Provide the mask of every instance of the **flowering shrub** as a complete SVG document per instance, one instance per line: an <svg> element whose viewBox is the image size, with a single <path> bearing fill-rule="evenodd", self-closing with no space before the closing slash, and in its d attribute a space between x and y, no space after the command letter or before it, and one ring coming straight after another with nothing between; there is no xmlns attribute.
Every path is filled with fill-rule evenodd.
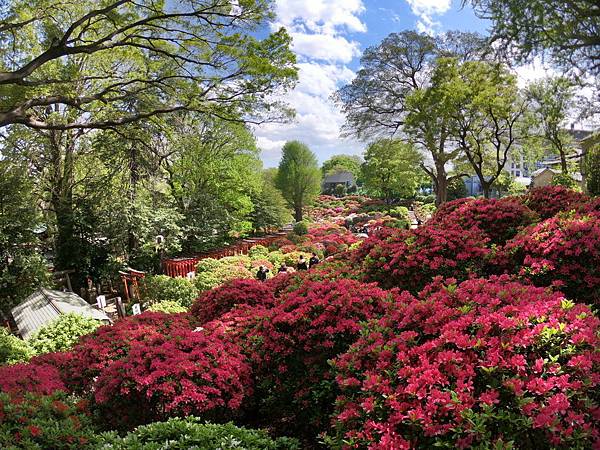
<svg viewBox="0 0 600 450"><path fill-rule="evenodd" d="M527 229L506 244L502 257L507 259L510 268L521 276L530 279L535 285L546 286L552 285L558 287L569 297L585 302L600 304L600 223L595 216L576 216L559 215Z"/></svg>
<svg viewBox="0 0 600 450"><path fill-rule="evenodd" d="M14 396L21 397L28 393L43 395L51 394L57 391L68 391L62 379L59 369L54 365L39 361L34 360L28 363L21 363L5 366L0 366L0 392L8 393Z"/></svg>
<svg viewBox="0 0 600 450"><path fill-rule="evenodd" d="M80 337L92 332L102 325L100 321L74 313L60 315L57 319L41 328L37 331L29 338L28 342L35 353L40 354L68 350L78 341Z"/></svg>
<svg viewBox="0 0 600 450"><path fill-rule="evenodd" d="M158 448L159 443L168 443L168 448L189 449L213 449L232 450L236 449L269 450L300 450L300 445L296 440L288 438L270 438L266 432L259 430L248 429L230 424L210 424L192 416L184 418L172 418L165 422L159 422L139 427L122 438L115 434L107 434L102 436L102 448L131 449L153 449Z"/></svg>
<svg viewBox="0 0 600 450"><path fill-rule="evenodd" d="M442 228L427 224L414 230L403 230L384 228L367 239L352 257L358 263L363 263L367 281L376 281L383 287L395 287L417 292L436 276L453 277L463 280L482 272L490 252L486 245L488 240L479 229L465 229L454 223Z"/></svg>
<svg viewBox="0 0 600 450"><path fill-rule="evenodd" d="M463 198L460 198L450 201L442 203L437 209L435 213L432 218L437 221L439 218L444 217L449 215L462 206L472 201L472 198L467 197Z"/></svg>
<svg viewBox="0 0 600 450"><path fill-rule="evenodd" d="M363 334L347 353L336 359L337 381L342 391L338 400L336 420L337 434L331 441L343 448L397 449L442 447L451 448L511 448L514 442L521 448L589 448L600 441L598 392L600 363L599 344L600 322L586 306L567 301L560 294L514 282L504 276L499 278L468 280L457 287L452 279L444 285L439 279L422 292L418 300L401 301L383 318L366 326Z"/></svg>
<svg viewBox="0 0 600 450"><path fill-rule="evenodd" d="M522 197L522 201L532 210L538 213L543 220L549 218L560 212L565 212L576 208L581 204L589 200L589 197L582 193L567 188L562 186L547 186L533 189L529 193Z"/></svg>
<svg viewBox="0 0 600 450"><path fill-rule="evenodd" d="M231 281L219 287L205 293L200 296L193 305L190 311L197 321L201 324L218 318L238 304L257 305L270 305L274 302L273 291L269 284L255 280L247 280L241 279Z"/></svg>
<svg viewBox="0 0 600 450"><path fill-rule="evenodd" d="M234 319L238 325L243 325L238 338L255 366L257 398L259 410L258 417L264 417L265 424L288 431L295 426L300 434L307 434L315 438L314 430L326 429L336 392L328 360L345 351L358 336L361 329L361 322L381 315L390 300L390 293L381 290L371 284L364 284L351 280L317 282L307 281L297 290L283 296L279 302L269 310L253 310L237 311L223 318L224 322Z"/></svg>
<svg viewBox="0 0 600 450"><path fill-rule="evenodd" d="M0 448L7 449L54 449L58 450L67 449L88 449L96 448L97 437L94 433L93 423L86 410L86 402L75 398L69 397L64 393L60 392L47 396L38 396L29 394L19 402L4 393L0 393Z"/></svg>
<svg viewBox="0 0 600 450"><path fill-rule="evenodd" d="M144 301L151 304L164 301L174 302L183 307L189 307L198 295L198 290L193 282L185 278L179 277L171 277L163 275L151 275L144 278L142 284L142 297Z"/></svg>
<svg viewBox="0 0 600 450"><path fill-rule="evenodd" d="M435 215L428 224L435 224L440 227L456 224L464 229L478 228L486 233L492 243L502 244L514 236L523 228L537 221L537 214L513 198L495 199L485 199L462 199L451 202L456 204L451 207L441 208Z"/></svg>
<svg viewBox="0 0 600 450"><path fill-rule="evenodd" d="M66 380L70 388L78 392L86 392L92 388L94 379L107 367L115 361L126 356L135 343L143 344L155 338L179 329L190 329L189 317L183 314L168 314L156 312L144 312L143 314L119 320L114 325L101 327L94 332L82 338L73 348L71 359L65 368Z"/></svg>
<svg viewBox="0 0 600 450"><path fill-rule="evenodd" d="M156 335L142 342L133 342L127 354L122 358L112 362L100 372L95 384L94 401L105 411L119 411L119 415L114 417L116 427L128 426L177 415L201 414L204 418L222 419L240 408L245 397L252 391L251 380L251 370L238 346L216 334L182 329L174 329L167 335Z"/></svg>

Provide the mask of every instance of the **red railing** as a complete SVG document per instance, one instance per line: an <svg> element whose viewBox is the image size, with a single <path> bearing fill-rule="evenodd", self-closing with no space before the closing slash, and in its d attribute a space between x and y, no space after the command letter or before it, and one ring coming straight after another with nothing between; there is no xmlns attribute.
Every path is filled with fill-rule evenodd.
<svg viewBox="0 0 600 450"><path fill-rule="evenodd" d="M163 260L163 273L168 276L173 277L186 277L188 273L195 271L196 264L201 260L207 258L219 259L228 256L243 255L248 253L251 248L257 245L269 246L274 241L279 238L284 237L287 233L282 231L278 233L266 236L240 240L227 247L187 257L172 258Z"/></svg>

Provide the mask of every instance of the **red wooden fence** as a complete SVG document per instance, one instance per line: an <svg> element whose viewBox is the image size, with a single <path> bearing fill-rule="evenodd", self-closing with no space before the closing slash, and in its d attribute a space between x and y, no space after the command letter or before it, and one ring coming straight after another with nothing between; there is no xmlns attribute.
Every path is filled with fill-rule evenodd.
<svg viewBox="0 0 600 450"><path fill-rule="evenodd" d="M257 245L269 246L275 240L285 236L287 233L284 231L274 234L261 237L251 238L240 240L227 247L187 257L182 257L166 259L162 261L163 273L171 277L186 277L188 273L195 271L196 264L201 260L207 258L219 259L228 256L242 255L247 254L251 248Z"/></svg>

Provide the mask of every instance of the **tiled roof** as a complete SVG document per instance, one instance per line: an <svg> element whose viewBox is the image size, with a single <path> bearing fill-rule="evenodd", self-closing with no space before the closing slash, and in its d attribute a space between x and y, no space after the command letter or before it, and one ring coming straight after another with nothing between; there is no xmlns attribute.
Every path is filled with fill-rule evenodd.
<svg viewBox="0 0 600 450"><path fill-rule="evenodd" d="M323 181L324 184L337 183L344 183L349 182L354 183L354 175L350 172L338 172L333 174L332 174L325 177Z"/></svg>
<svg viewBox="0 0 600 450"><path fill-rule="evenodd" d="M110 323L110 319L105 313L90 305L82 298L71 292L63 292L41 288L35 292L17 306L12 309L11 312L21 336L25 339L29 338L33 333L50 322L58 318L61 314L76 313L108 323Z"/></svg>

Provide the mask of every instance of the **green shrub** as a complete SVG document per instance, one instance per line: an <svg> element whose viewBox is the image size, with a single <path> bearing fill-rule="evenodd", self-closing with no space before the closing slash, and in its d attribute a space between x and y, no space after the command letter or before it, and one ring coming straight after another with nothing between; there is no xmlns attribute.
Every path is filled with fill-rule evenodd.
<svg viewBox="0 0 600 450"><path fill-rule="evenodd" d="M151 305L148 309L148 311L158 312L162 312L170 314L175 313L179 313L186 312L187 308L183 307L177 302L167 300L158 302Z"/></svg>
<svg viewBox="0 0 600 450"><path fill-rule="evenodd" d="M558 173L553 176L551 185L556 186L562 186L566 187L570 189L578 190L579 186L572 177L571 175L562 173Z"/></svg>
<svg viewBox="0 0 600 450"><path fill-rule="evenodd" d="M102 435L103 445L99 448L106 449L136 449L140 450L181 449L258 450L296 450L301 449L297 440L289 438L271 438L265 431L248 429L230 424L217 424L203 423L197 418L190 416L186 418L174 418L164 422L158 422L142 426L129 433L124 437L120 437L113 433L106 433Z"/></svg>
<svg viewBox="0 0 600 450"><path fill-rule="evenodd" d="M0 364L13 364L29 360L34 354L33 350L27 342L13 335L5 327L0 327Z"/></svg>
<svg viewBox="0 0 600 450"><path fill-rule="evenodd" d="M249 251L249 256L252 260L257 258L261 259L265 258L268 254L270 250L266 247L262 245L257 245L252 247Z"/></svg>
<svg viewBox="0 0 600 450"><path fill-rule="evenodd" d="M92 420L86 413L86 403L62 392L58 392L49 396L34 396L28 393L23 400L14 401L6 394L0 392L0 448L6 450L29 449L27 450L46 449L60 450L65 449L96 449L98 437L95 433Z"/></svg>
<svg viewBox="0 0 600 450"><path fill-rule="evenodd" d="M184 307L189 307L198 296L198 289L193 282L185 278L179 277L174 278L163 275L158 275L154 276L147 276L144 280L142 287L142 294L145 301L151 304L166 301L174 302Z"/></svg>
<svg viewBox="0 0 600 450"><path fill-rule="evenodd" d="M40 329L32 335L28 342L31 347L36 354L40 354L68 350L78 341L81 336L91 333L97 329L102 324L100 321L74 313L70 313L61 316L54 321Z"/></svg>
<svg viewBox="0 0 600 450"><path fill-rule="evenodd" d="M308 224L304 221L300 221L302 222L298 222L294 225L293 230L296 235L301 236L306 235L308 232Z"/></svg>

